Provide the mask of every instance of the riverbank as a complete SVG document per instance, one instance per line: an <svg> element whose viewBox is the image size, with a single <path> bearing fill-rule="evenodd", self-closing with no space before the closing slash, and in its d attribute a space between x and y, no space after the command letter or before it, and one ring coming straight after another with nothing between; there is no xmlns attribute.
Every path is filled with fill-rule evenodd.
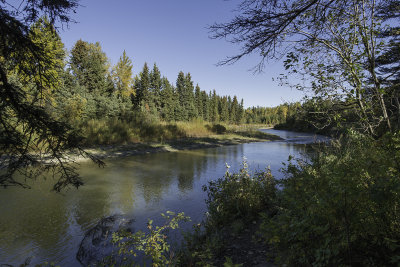
<svg viewBox="0 0 400 267"><path fill-rule="evenodd" d="M93 146L85 149L86 151L102 160L110 158L124 157L154 153L170 152L174 152L178 151L217 147L235 145L246 143L271 141L283 139L281 137L252 129L250 129L224 134L219 134L209 135L205 137L191 137L175 139L159 142L141 142L118 145L105 145ZM75 158L75 161L84 161L89 159L82 156Z"/></svg>

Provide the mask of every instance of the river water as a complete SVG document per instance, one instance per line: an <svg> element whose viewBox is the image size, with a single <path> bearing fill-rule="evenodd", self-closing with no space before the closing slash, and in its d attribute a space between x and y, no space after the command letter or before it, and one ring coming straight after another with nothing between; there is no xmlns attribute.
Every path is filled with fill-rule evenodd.
<svg viewBox="0 0 400 267"><path fill-rule="evenodd" d="M73 189L59 194L50 191L53 181L51 177L46 180L41 179L35 182L32 189L9 188L0 190L0 263L18 265L24 262L28 257L33 256L31 263L54 262L62 266L80 266L75 256L86 231L94 226L103 217L119 214L135 220L134 226L135 230L144 228L148 218L154 219L156 225L160 220L160 213L168 210L178 212L182 211L192 219L191 223L200 222L204 216L206 194L201 188L209 181L223 176L226 170L226 163L231 167L231 172L239 169L245 156L251 170L263 170L269 165L273 175L279 179L283 175L279 170L290 155L300 157L305 148L302 144L326 140L324 136L269 129L263 131L281 136L284 140L195 150L134 156L107 160L105 168L99 168L90 163L80 164L79 171L86 184L77 190Z"/></svg>

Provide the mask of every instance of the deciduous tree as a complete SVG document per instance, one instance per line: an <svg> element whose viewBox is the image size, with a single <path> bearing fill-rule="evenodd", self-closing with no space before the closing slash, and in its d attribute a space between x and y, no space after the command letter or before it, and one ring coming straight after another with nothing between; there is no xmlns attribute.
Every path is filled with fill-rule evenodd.
<svg viewBox="0 0 400 267"><path fill-rule="evenodd" d="M128 98L133 94L133 87L132 66L133 68L131 59L127 56L125 51L124 49L123 53L118 62L114 67L112 73L112 77L115 85L116 91L116 92L119 97Z"/></svg>
<svg viewBox="0 0 400 267"><path fill-rule="evenodd" d="M391 129L391 120L385 99L387 93L380 80L376 68L376 60L379 53L387 45L379 35L387 17L380 15L390 11L392 27L398 25L397 19L398 13L399 1L373 0L309 0L305 1L295 0L276 1L272 0L244 0L239 7L239 14L230 22L223 24L216 24L211 27L214 38L226 38L231 41L242 45L241 52L221 62L221 64L232 63L251 53L256 52L261 55L261 62L258 66L260 71L264 66L264 60L278 58L286 55L285 68L293 73L300 74L305 83L300 83L295 86L301 89L311 89L316 96L332 101L333 111L351 109L358 114L358 122L370 135L378 136L380 128ZM338 116L339 112L327 112L326 115L334 114Z"/></svg>

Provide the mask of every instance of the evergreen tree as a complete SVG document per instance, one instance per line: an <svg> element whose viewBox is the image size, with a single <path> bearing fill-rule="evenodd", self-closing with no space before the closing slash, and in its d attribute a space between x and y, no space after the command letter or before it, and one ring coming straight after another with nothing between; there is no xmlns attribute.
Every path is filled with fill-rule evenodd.
<svg viewBox="0 0 400 267"><path fill-rule="evenodd" d="M1 126L0 131L0 145L2 155L11 155L6 157L1 157L0 162L2 168L0 176L0 186L14 186L29 187L28 178L37 179L43 171L48 170L57 176L53 188L56 192L70 185L77 187L83 184L73 165L69 162L70 154L63 153L68 150L84 156L89 155L79 147L80 137L66 124L56 120L41 106L29 99L34 94L42 92L51 92L57 86L50 84L55 80L45 69L53 69L44 47L35 44L29 32L29 27L37 20L39 15L46 14L52 24L56 21L65 22L69 21L68 13L75 10L78 5L75 1L46 1L32 0L18 2L18 10L7 1L0 1L0 100L1 104L0 113ZM33 79L40 78L32 84L31 93L27 93L23 83L28 81L18 81L26 77ZM12 77L14 68L18 70L17 80ZM35 151L35 156L30 155L31 151ZM18 172L18 179L13 178ZM35 168L27 168L27 166L35 166Z"/></svg>
<svg viewBox="0 0 400 267"><path fill-rule="evenodd" d="M229 120L229 110L227 98L226 96L222 97L219 97L219 109L220 121L224 122L228 122Z"/></svg>
<svg viewBox="0 0 400 267"><path fill-rule="evenodd" d="M186 81L184 73L182 72L183 71L179 72L178 77L176 83L176 91L178 96L179 104L177 107L176 118L176 120L181 121L187 121L188 119L188 112L187 108L189 99L188 98L186 91Z"/></svg>
<svg viewBox="0 0 400 267"><path fill-rule="evenodd" d="M205 121L209 121L210 120L209 111L210 111L209 106L209 98L206 92L207 91L201 91L202 108L203 110L203 118Z"/></svg>
<svg viewBox="0 0 400 267"><path fill-rule="evenodd" d="M59 90L62 84L62 76L64 71L66 54L64 49L64 45L54 27L49 21L47 17L42 17L31 26L29 33L29 37L35 45L41 48L46 60L47 61L42 63L43 67L40 68L38 73L33 76L29 74L29 77L23 77L19 73L20 79L18 80L22 81L21 78L25 81L29 81L29 83L35 83L39 82L45 85L45 90L40 91L38 96L41 100L41 104L47 103L52 105L54 102L54 94L56 90ZM29 65L31 63L33 55L29 52L29 57L26 62L20 62L20 64Z"/></svg>
<svg viewBox="0 0 400 267"><path fill-rule="evenodd" d="M197 112L197 116L200 118L203 118L203 102L201 93L199 85L197 83L195 90L195 104Z"/></svg>
<svg viewBox="0 0 400 267"><path fill-rule="evenodd" d="M238 114L237 115L238 111L238 105L239 107L236 95L233 98L231 107L230 108L230 120L232 123L236 123Z"/></svg>
<svg viewBox="0 0 400 267"><path fill-rule="evenodd" d="M151 100L158 114L160 114L161 110L161 95L162 81L161 74L156 64L154 63L153 69L151 73L150 74L150 88Z"/></svg>
<svg viewBox="0 0 400 267"><path fill-rule="evenodd" d="M242 121L244 114L244 108L243 99L241 99L241 102L239 106L237 111L236 124L240 124Z"/></svg>
<svg viewBox="0 0 400 267"><path fill-rule="evenodd" d="M95 92L98 94L103 95L110 91L109 84L107 80L107 76L109 75L109 67L108 60L105 54L102 50L100 45L97 41L95 44L86 42L79 39L74 46L71 51L70 68L71 66L72 71L80 85L84 86L91 92Z"/></svg>
<svg viewBox="0 0 400 267"><path fill-rule="evenodd" d="M162 80L162 88L160 101L161 105L161 118L165 120L166 121L171 121L175 120L175 110L176 104L173 87L170 83L167 78L163 77Z"/></svg>
<svg viewBox="0 0 400 267"><path fill-rule="evenodd" d="M219 121L218 103L218 97L214 88L212 96L210 91L210 111L209 115L210 117L210 121L212 121L214 123Z"/></svg>
<svg viewBox="0 0 400 267"><path fill-rule="evenodd" d="M149 104L150 98L150 94L149 90L150 86L150 77L149 70L147 64L148 63L145 63L142 70L139 75L135 82L135 88L134 107L137 109L143 108L148 111L150 110Z"/></svg>
<svg viewBox="0 0 400 267"><path fill-rule="evenodd" d="M197 112L195 104L194 93L194 88L193 81L192 81L190 73L187 73L185 77L185 100L184 104L188 114L188 120L190 120L196 117L197 117Z"/></svg>

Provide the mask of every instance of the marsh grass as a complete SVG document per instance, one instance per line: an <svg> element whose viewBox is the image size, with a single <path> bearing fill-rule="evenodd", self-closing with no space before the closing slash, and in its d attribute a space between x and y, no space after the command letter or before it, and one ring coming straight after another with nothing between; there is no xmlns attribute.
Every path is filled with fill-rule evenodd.
<svg viewBox="0 0 400 267"><path fill-rule="evenodd" d="M77 126L85 137L84 146L107 145L116 145L143 142L157 142L162 143L174 140L193 138L203 138L232 139L236 137L240 137L272 140L274 136L258 131L256 126L240 125L211 124L198 119L188 122L164 122L150 116L146 116L129 120L113 119L90 120Z"/></svg>

